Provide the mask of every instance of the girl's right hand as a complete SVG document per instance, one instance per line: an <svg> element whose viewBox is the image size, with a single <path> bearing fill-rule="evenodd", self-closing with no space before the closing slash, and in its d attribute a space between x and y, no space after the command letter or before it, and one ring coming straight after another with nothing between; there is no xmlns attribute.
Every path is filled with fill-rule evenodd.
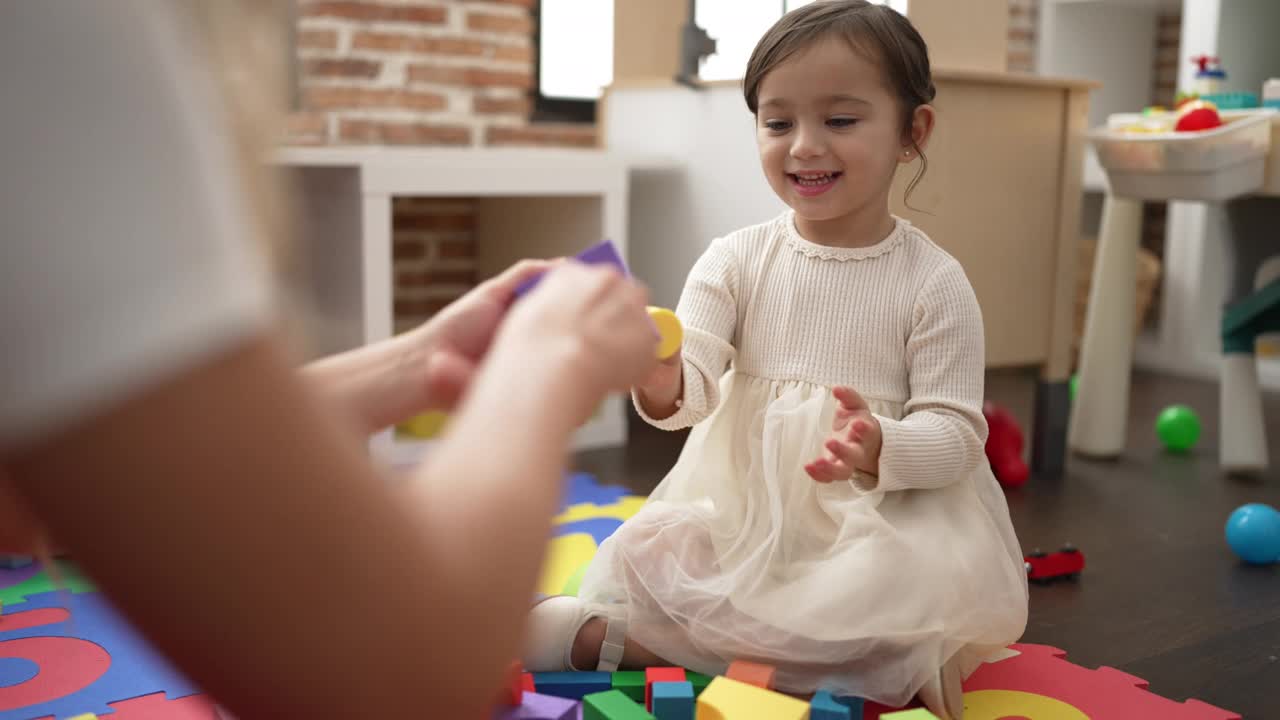
<svg viewBox="0 0 1280 720"><path fill-rule="evenodd" d="M647 376L657 362L655 354L659 339L646 310L648 293L645 288L612 269L567 262L548 273L538 287L512 308L498 336L496 348L501 363L511 363L512 370L526 377L544 367L571 390L565 400L572 400L577 423L587 420L604 394L626 390Z"/></svg>
<svg viewBox="0 0 1280 720"><path fill-rule="evenodd" d="M642 382L635 386L647 413L652 409L651 415L664 415L674 412L676 400L682 396L683 373L682 350L678 350L673 355L659 362L649 373Z"/></svg>

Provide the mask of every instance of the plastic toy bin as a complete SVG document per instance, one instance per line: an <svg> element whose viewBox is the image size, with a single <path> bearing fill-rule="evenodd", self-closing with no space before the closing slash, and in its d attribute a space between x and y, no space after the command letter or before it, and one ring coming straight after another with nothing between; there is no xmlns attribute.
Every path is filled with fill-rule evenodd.
<svg viewBox="0 0 1280 720"><path fill-rule="evenodd" d="M1100 164L1106 170L1113 195L1146 200L1219 201L1255 192L1263 186L1267 156L1271 147L1271 122L1276 110L1222 111L1223 126L1210 130L1195 132L1135 132L1118 129L1139 119L1137 115L1111 116L1107 127L1090 131L1088 138L1095 147Z"/></svg>

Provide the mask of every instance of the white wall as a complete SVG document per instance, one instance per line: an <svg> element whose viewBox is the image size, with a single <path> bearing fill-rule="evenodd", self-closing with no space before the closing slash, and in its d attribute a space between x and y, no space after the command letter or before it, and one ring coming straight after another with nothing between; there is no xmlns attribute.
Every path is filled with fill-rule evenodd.
<svg viewBox="0 0 1280 720"><path fill-rule="evenodd" d="M1218 29L1217 53L1227 74L1224 90L1238 92L1252 92L1260 97L1262 84L1269 78L1280 77L1280 0L1228 0L1222 3Z"/></svg>
<svg viewBox="0 0 1280 720"><path fill-rule="evenodd" d="M683 170L633 170L630 197L628 262L633 273L650 285L654 304L675 307L688 271L712 239L742 227L771 219L786 208L769 187L759 166L753 120L737 86L713 86L700 91L679 87L611 90L604 106L605 142L610 151L633 156L664 156L681 161Z"/></svg>
<svg viewBox="0 0 1280 720"><path fill-rule="evenodd" d="M1107 116L1114 113L1140 111L1149 101L1154 81L1152 56L1156 45L1158 5L1132 5L1110 2L1062 2L1058 0L1044 0L1040 6L1037 55L1037 72L1045 75L1086 78L1101 82L1103 86L1090 94L1089 126L1096 127L1104 124Z"/></svg>

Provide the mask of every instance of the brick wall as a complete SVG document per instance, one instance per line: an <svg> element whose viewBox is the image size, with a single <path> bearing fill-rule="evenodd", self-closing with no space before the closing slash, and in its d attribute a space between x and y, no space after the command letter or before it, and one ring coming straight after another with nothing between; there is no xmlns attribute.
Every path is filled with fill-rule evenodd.
<svg viewBox="0 0 1280 720"><path fill-rule="evenodd" d="M429 2L330 0L298 0L298 49L302 109L291 118L291 138L295 143L460 146L542 145L593 146L596 142L596 128L580 124L532 125L529 120L534 89L534 0L437 0Z"/></svg>
<svg viewBox="0 0 1280 720"><path fill-rule="evenodd" d="M1157 26L1153 86L1150 100L1152 104L1172 107L1175 96L1178 71L1180 63L1190 61L1180 58L1180 40L1181 18L1180 12L1161 12L1157 18Z"/></svg>
<svg viewBox="0 0 1280 720"><path fill-rule="evenodd" d="M1009 26L1008 33L1007 66L1009 72L1035 72L1036 29L1038 5L1038 0L1009 0Z"/></svg>
<svg viewBox="0 0 1280 720"><path fill-rule="evenodd" d="M447 147L548 146L591 147L597 143L595 125L531 123L534 91L535 0L298 0L298 38L300 109L289 118L288 142L304 145L402 145ZM475 283L474 200L401 198L394 205L395 330L414 327Z"/></svg>
<svg viewBox="0 0 1280 720"><path fill-rule="evenodd" d="M477 280L474 243L475 201L471 199L437 198L398 198L393 201L395 223L393 232L395 287L394 307L396 333L410 329L473 286Z"/></svg>

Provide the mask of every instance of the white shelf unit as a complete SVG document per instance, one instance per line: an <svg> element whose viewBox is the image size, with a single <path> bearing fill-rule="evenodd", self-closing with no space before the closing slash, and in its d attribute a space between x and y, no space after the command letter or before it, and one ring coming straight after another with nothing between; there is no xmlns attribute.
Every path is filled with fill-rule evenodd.
<svg viewBox="0 0 1280 720"><path fill-rule="evenodd" d="M627 249L629 169L633 166L655 166L654 161L629 163L619 156L595 150L528 149L409 149L373 147L369 148L290 148L279 151L276 162L296 175L300 207L303 274L309 309L312 347L317 354L326 354L389 338L393 330L392 205L393 197L452 197L477 199L476 239L478 276L489 278L520 258L572 255L608 237L625 256ZM626 398L612 395L575 437L574 450L623 445L626 440ZM371 439L374 455L393 464L409 463L431 443L400 438L388 430Z"/></svg>
<svg viewBox="0 0 1280 720"><path fill-rule="evenodd" d="M1280 3L1275 0L1042 0L1039 16L1037 70L1041 74L1086 77L1104 84L1090 99L1090 127L1101 126L1109 114L1138 111L1148 102L1152 86L1157 18L1161 12L1181 11L1178 88L1191 88L1195 69L1189 58L1201 54L1219 56L1228 75L1224 90L1259 93L1265 78L1280 76L1280 43L1275 42L1275 31L1280 25ZM1225 278L1224 241L1227 223L1220 207L1194 202L1170 202L1165 235L1160 310L1155 326L1136 341L1134 360L1138 367L1209 380L1219 378L1221 347L1219 333ZM1091 234L1098 226L1107 180L1091 148L1085 148L1083 231ZM1260 378L1263 388L1280 389L1280 359L1259 357Z"/></svg>

